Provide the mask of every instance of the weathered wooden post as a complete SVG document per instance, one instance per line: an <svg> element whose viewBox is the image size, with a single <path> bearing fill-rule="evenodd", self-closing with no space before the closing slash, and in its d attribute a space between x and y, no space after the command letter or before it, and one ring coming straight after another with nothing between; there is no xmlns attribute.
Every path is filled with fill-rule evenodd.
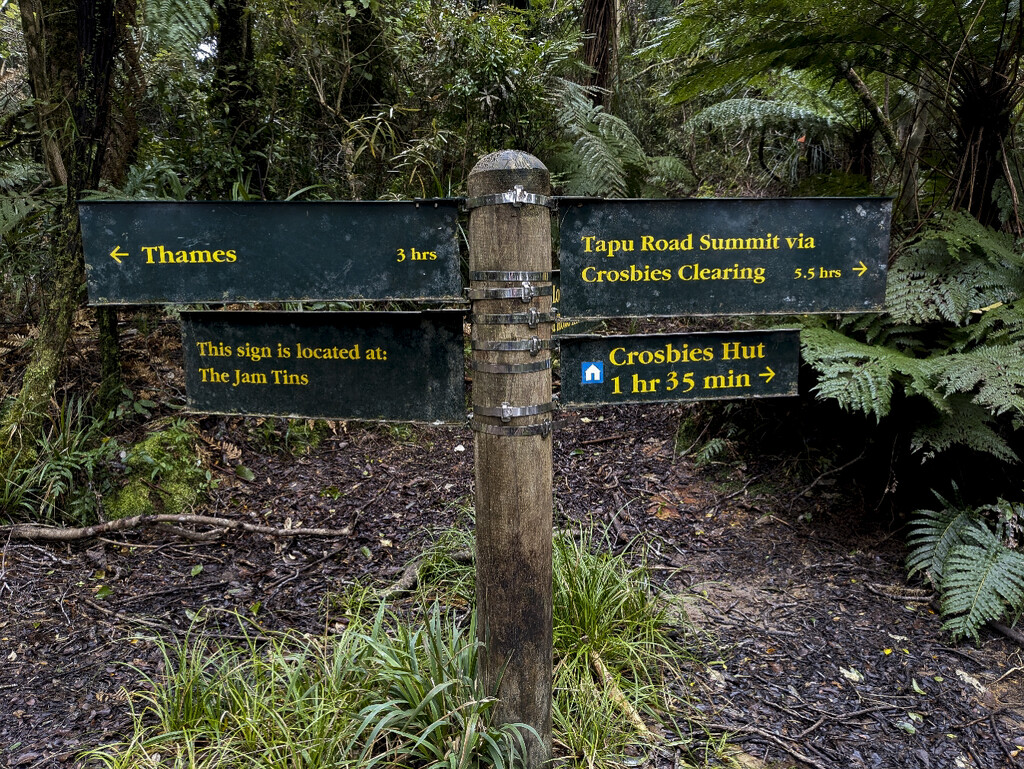
<svg viewBox="0 0 1024 769"><path fill-rule="evenodd" d="M478 638L485 644L477 675L490 692L499 687L498 719L505 723L523 723L535 728L541 739L526 734L529 769L538 769L551 755L552 645L552 597L551 298L550 176L544 165L530 154L504 150L481 159L468 178L470 286L473 320L473 420L475 450Z"/></svg>

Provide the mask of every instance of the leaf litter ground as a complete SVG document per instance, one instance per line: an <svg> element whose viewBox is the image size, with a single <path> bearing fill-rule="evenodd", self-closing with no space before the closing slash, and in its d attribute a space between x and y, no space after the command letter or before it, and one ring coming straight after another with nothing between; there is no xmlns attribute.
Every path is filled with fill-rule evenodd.
<svg viewBox="0 0 1024 769"><path fill-rule="evenodd" d="M556 526L607 529L616 548L645 546L648 565L667 591L680 597L708 639L706 667L694 682L707 723L730 733L746 765L782 767L1024 767L1024 666L1020 648L1000 636L983 633L981 646L951 645L925 593L905 583L900 538L845 500L809 492L800 499L798 511L814 513L808 524L790 510L797 495L769 470L757 472L739 463L702 469L675 455L674 438L684 407L658 405L568 412L554 439ZM0 558L0 766L33 768L77 766L80 750L121 738L131 726L126 692L140 689L141 675L160 675L160 652L141 636L185 634L197 616L223 620L230 635L229 611L244 614L265 628L321 633L334 621L324 600L357 580L389 584L440 530L468 524L472 493L472 433L466 428L338 424L316 449L300 455L267 452L253 420L204 416L195 421L221 483L197 512L281 527L353 527L344 541L233 535L200 543L162 530L123 533L70 546L5 542ZM135 350L128 367L155 392L175 389L175 367L150 350ZM253 472L245 481L232 470L239 462Z"/></svg>

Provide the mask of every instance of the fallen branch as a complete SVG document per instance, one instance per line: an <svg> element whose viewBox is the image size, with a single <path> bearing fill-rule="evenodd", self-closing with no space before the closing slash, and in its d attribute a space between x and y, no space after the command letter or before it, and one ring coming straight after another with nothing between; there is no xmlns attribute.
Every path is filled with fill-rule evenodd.
<svg viewBox="0 0 1024 769"><path fill-rule="evenodd" d="M591 663L601 680L612 701L623 713L636 730L650 740L657 740L658 738L647 726L633 705L629 701L615 682L613 676L604 663L597 651L592 649L589 653L589 658Z"/></svg>
<svg viewBox="0 0 1024 769"><path fill-rule="evenodd" d="M407 564L399 578L395 583L377 592L378 598L385 601L389 600L397 596L415 589L419 581L419 569L425 556L421 555L413 559ZM458 563L473 563L473 553L467 550L461 550L447 554L448 557Z"/></svg>
<svg viewBox="0 0 1024 769"><path fill-rule="evenodd" d="M213 516L182 514L154 514L128 517L83 527L55 527L32 524L17 524L0 528L0 537L5 535L14 540L36 540L66 542L77 541L115 532L167 524L211 526L223 530L230 530L284 538L299 536L326 537L351 537L352 530L350 526L339 529L305 528L282 528L259 525Z"/></svg>

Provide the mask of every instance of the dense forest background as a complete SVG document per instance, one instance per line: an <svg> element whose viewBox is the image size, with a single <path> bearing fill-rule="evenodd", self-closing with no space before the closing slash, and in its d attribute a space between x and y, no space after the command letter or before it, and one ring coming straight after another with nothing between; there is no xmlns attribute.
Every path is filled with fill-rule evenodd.
<svg viewBox="0 0 1024 769"><path fill-rule="evenodd" d="M877 497L899 510L919 508L911 526L911 568L947 591L954 632L970 636L985 619L1014 618L1024 604L1020 464L1024 415L1024 323L1020 148L1022 21L1016 1L736 0L521 0L511 3L446 0L0 0L0 323L7 329L0 354L27 353L30 361L0 392L0 509L8 519L71 523L92 522L117 481L105 473L117 420L144 420L157 405L126 388L119 372L119 328L150 311L87 307L77 201L91 197L155 200L387 199L464 196L466 177L478 157L509 147L533 153L550 168L557 193L619 197L892 195L895 209L886 313L800 318L808 387L798 411L819 408L813 421L787 420L796 448L827 427L832 461L878 479ZM75 320L89 323L100 344L95 379L67 384L64 358ZM769 409L744 413L744 431L755 439L780 418ZM964 578L989 585L980 607L953 603ZM709 411L708 419L737 421L726 411Z"/></svg>

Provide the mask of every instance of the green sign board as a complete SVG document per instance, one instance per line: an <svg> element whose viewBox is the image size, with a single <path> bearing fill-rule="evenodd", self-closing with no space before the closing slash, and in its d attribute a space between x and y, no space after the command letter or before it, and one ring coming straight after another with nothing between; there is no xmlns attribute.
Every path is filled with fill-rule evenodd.
<svg viewBox="0 0 1024 769"><path fill-rule="evenodd" d="M601 324L597 321L568 318L557 317L552 326L552 336L559 337L566 334L580 334L591 333ZM550 274L553 286L551 311L559 316L559 306L561 294L560 283L560 272L556 270Z"/></svg>
<svg viewBox="0 0 1024 769"><path fill-rule="evenodd" d="M463 343L463 314L460 310L416 313L310 312L190 312L182 314L184 361L189 408L198 412L345 419L458 422L465 419Z"/></svg>
<svg viewBox="0 0 1024 769"><path fill-rule="evenodd" d="M884 299L892 200L875 198L621 200L567 199L560 200L561 315L568 317L590 317L859 312L881 309Z"/></svg>
<svg viewBox="0 0 1024 769"><path fill-rule="evenodd" d="M561 402L562 406L776 397L796 395L799 363L799 331L794 329L616 336L566 336L560 340Z"/></svg>
<svg viewBox="0 0 1024 769"><path fill-rule="evenodd" d="M261 301L415 299L460 299L462 287L456 231L457 200L402 202L96 202L79 204L89 293L91 304L256 302Z"/></svg>

